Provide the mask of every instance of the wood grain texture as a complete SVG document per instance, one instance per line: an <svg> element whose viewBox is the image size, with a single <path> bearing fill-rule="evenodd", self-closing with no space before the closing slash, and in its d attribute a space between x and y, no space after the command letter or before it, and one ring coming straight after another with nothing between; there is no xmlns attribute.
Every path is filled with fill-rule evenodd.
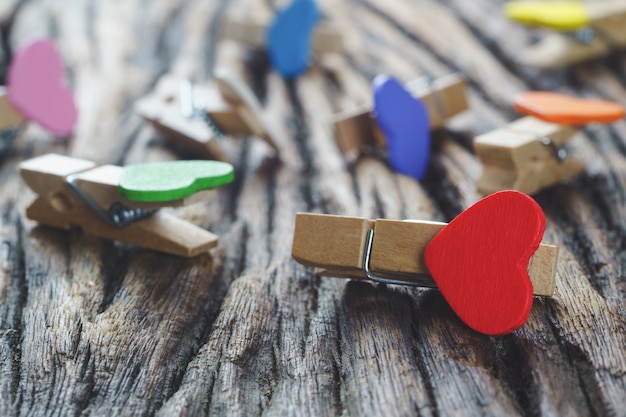
<svg viewBox="0 0 626 417"><path fill-rule="evenodd" d="M0 416L113 415L163 416L230 415L494 416L621 415L626 407L626 215L626 123L587 127L568 142L572 156L584 162L586 170L573 180L542 191L534 196L546 213L547 227L544 242L560 246L555 298L535 300L528 322L509 337L484 337L463 326L436 290L390 287L318 277L290 258L295 212L305 211L377 218L448 221L481 197L475 190L482 168L472 149L471 138L500 127L519 117L512 109L515 94L528 89L547 89L626 103L626 55L622 53L557 72L542 73L518 64L518 55L537 35L500 15L501 0L392 0L319 1L327 19L341 24L347 53L319 55L308 74L294 82L285 82L268 68L266 57L232 41L216 42L220 19L231 11L244 16L268 16L275 5L260 0L178 1L9 0L0 3L0 61L4 62L17 45L28 36L52 35L67 63L69 84L74 88L80 113L76 134L69 144L57 143L37 126L29 124L0 167ZM23 215L34 196L19 179L16 167L21 160L50 151L113 165L177 159L180 155L165 146L159 134L132 112L134 101L152 91L159 77L167 72L197 82L207 81L217 66L229 67L247 80L262 103L267 122L277 131L280 159L271 158L269 148L259 140L225 141L223 148L236 167L236 180L208 202L176 210L176 215L220 235L220 246L192 262L67 231L38 226ZM422 183L393 173L382 160L368 156L346 165L333 137L332 114L355 105L371 105L369 81L379 73L390 72L405 82L422 73L436 78L457 71L466 76L470 109L434 135L431 163Z"/></svg>

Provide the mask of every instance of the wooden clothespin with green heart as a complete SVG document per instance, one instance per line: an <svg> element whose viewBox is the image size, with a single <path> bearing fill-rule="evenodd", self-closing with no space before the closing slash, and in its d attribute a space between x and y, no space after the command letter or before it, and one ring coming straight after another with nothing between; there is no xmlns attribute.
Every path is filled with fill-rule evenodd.
<svg viewBox="0 0 626 417"><path fill-rule="evenodd" d="M86 234L127 243L153 250L183 257L194 257L218 245L218 236L171 214L157 210L163 207L178 207L205 200L210 196L211 189L230 183L234 177L233 167L228 163L217 161L173 161L121 167L110 165L97 166L94 162L55 154L48 154L20 163L20 173L24 181L39 196L26 210L27 217L45 225L66 229L78 225Z"/></svg>
<svg viewBox="0 0 626 417"><path fill-rule="evenodd" d="M580 62L607 54L614 50L626 48L626 2L622 0L610 0L590 2L570 1L527 1L523 0L508 2L504 7L504 13L510 19L526 25L539 27L556 31L547 35L539 42L522 53L520 61L531 66L549 69L557 68Z"/></svg>
<svg viewBox="0 0 626 417"><path fill-rule="evenodd" d="M224 69L217 69L211 83L203 85L193 85L187 80L170 75L166 75L160 78L153 93L137 101L135 111L162 133L167 140L181 148L189 151L199 158L216 159L223 161L229 160L220 143L228 136L255 136L261 139L277 154L279 150L275 134L263 116L260 105L254 94L246 84Z"/></svg>

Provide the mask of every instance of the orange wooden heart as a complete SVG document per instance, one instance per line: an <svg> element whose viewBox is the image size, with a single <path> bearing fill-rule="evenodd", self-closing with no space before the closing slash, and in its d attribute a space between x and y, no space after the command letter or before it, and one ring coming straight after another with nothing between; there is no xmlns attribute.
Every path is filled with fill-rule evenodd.
<svg viewBox="0 0 626 417"><path fill-rule="evenodd" d="M585 125L591 123L609 123L614 122L624 117L624 108L614 102L577 98L551 92L535 91L530 91L522 94L515 99L515 109L521 113L527 114L549 122L570 125Z"/></svg>

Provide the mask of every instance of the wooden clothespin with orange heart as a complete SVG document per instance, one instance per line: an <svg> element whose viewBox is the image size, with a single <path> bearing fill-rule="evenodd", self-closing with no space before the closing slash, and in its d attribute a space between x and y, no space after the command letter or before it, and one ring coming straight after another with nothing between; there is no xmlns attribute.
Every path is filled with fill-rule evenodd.
<svg viewBox="0 0 626 417"><path fill-rule="evenodd" d="M479 159L485 165L482 174L477 184L478 191L485 194L507 189L515 189L527 194L531 194L576 175L584 169L582 162L569 158L567 154L566 143L579 127L591 123L611 123L624 117L624 110L620 105L610 102L576 98L550 92L536 92L522 93L515 101L515 109L528 116L511 123L505 127L476 137L474 141L474 148Z"/></svg>
<svg viewBox="0 0 626 417"><path fill-rule="evenodd" d="M520 58L521 62L536 67L548 69L558 68L608 54L614 50L626 48L626 3L622 0L611 0L590 2L572 1L530 1L522 0L509 2L504 7L504 13L509 18L526 25L535 26L553 30L558 32L548 34L539 42L523 52Z"/></svg>
<svg viewBox="0 0 626 417"><path fill-rule="evenodd" d="M174 144L193 153L200 158L216 159L228 162L228 157L219 144L227 136L253 135L261 139L278 155L279 150L276 140L276 135L263 117L260 105L253 92L241 81L225 69L216 69L212 84L192 86L189 81L168 75L161 77L158 82L154 93L137 101L135 111L150 123Z"/></svg>
<svg viewBox="0 0 626 417"><path fill-rule="evenodd" d="M64 137L72 134L77 120L77 110L73 95L64 83L64 67L62 59L55 45L49 38L38 38L29 41L22 45L15 51L9 66L6 86L0 88L0 134L0 138L10 141L15 137L20 127L28 120L34 121L53 134L60 137Z"/></svg>
<svg viewBox="0 0 626 417"><path fill-rule="evenodd" d="M301 264L318 268L318 272L323 275L371 280L388 284L437 287L458 316L472 329L490 335L499 335L512 332L525 322L532 306L532 295L551 297L554 291L558 252L557 246L541 244L545 226L545 220L542 210L532 198L515 191L503 191L485 198L464 211L449 224L425 221L372 219L304 213L297 214L292 249L292 257Z"/></svg>
<svg viewBox="0 0 626 417"><path fill-rule="evenodd" d="M24 181L39 196L26 210L27 217L42 224L63 229L78 226L87 234L107 239L119 241L165 253L185 257L192 257L205 252L217 245L218 237L212 233L169 213L157 210L163 207L179 207L210 198L210 189L227 184L234 179L233 167L228 163L216 161L174 161L121 167L109 165L98 166L91 161L54 154L49 154L25 161L20 164L20 173Z"/></svg>
<svg viewBox="0 0 626 417"><path fill-rule="evenodd" d="M430 131L442 127L447 119L467 109L468 105L465 90L465 81L461 76L454 74L432 81L419 79L404 86L395 78L385 75L381 75L375 78L372 84L374 103L374 109L360 109L345 111L335 116L334 126L339 148L349 161L353 161L363 152L369 150L379 150L386 152L390 165L395 171L420 180L425 173L430 155Z"/></svg>
<svg viewBox="0 0 626 417"><path fill-rule="evenodd" d="M318 23L321 15L315 0L293 0L288 6L278 12L271 23L252 19L239 19L232 17L226 17L222 22L219 33L220 39L229 39L244 43L257 48L266 48L273 67L284 77L290 79L301 75L308 68L312 54L344 51L341 33L339 29L327 23Z"/></svg>

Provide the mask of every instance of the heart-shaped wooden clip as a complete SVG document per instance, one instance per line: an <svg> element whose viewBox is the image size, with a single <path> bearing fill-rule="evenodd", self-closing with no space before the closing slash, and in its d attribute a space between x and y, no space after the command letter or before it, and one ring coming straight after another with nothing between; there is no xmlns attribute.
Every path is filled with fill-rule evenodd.
<svg viewBox="0 0 626 417"><path fill-rule="evenodd" d="M118 190L122 196L132 201L155 202L162 202L173 201L191 196L197 192L206 189L216 188L229 183L234 179L234 168L228 163L217 161L169 161L148 164L132 165L124 167L118 186Z"/></svg>
<svg viewBox="0 0 626 417"><path fill-rule="evenodd" d="M56 135L65 136L72 133L77 119L77 111L73 95L64 82L64 71L63 62L59 53L53 42L46 38L41 38L29 42L18 49L12 58L7 77L7 89L9 102L24 118L32 120Z"/></svg>
<svg viewBox="0 0 626 417"><path fill-rule="evenodd" d="M370 280L386 284L428 287L438 287L452 308L465 323L476 331L491 335L499 335L511 332L526 322L532 303L532 295L551 297L554 293L558 253L558 247L540 243L545 227L544 216L539 206L527 195L514 191L503 191L483 199L462 213L449 224L429 221L380 219L372 220L363 218L305 213L297 213L292 248L292 257L303 265L315 267L320 275Z"/></svg>
<svg viewBox="0 0 626 417"><path fill-rule="evenodd" d="M612 123L624 117L624 108L616 103L605 101L578 98L552 92L540 91L530 91L520 94L515 101L515 109L521 113L533 116L545 121L566 125L585 125L591 123Z"/></svg>
<svg viewBox="0 0 626 417"><path fill-rule="evenodd" d="M484 194L489 194L500 190L513 189L529 194L534 194L540 190L573 177L584 170L584 163L568 156L567 142L579 127L591 123L608 123L617 121L624 117L624 108L618 104L604 101L576 98L552 92L532 91L519 95L515 101L515 109L527 115L499 129L479 135L474 140L475 153L485 167L477 184L478 191Z"/></svg>
<svg viewBox="0 0 626 417"><path fill-rule="evenodd" d="M626 47L626 3L622 0L612 0L591 2L571 1L522 1L508 2L504 7L504 14L512 20L528 25L536 26L554 31L544 34L540 40L525 50L516 51L520 62L527 65L547 69L552 69L566 66L604 55L612 51Z"/></svg>
<svg viewBox="0 0 626 417"><path fill-rule="evenodd" d="M294 0L289 6L278 12L274 21L269 28L267 34L267 48L269 56L274 68L282 75L288 79L297 77L308 68L311 56L313 31L320 17L320 12L314 0Z"/></svg>
<svg viewBox="0 0 626 417"><path fill-rule="evenodd" d="M545 220L542 210L534 200L526 195L515 191L502 191L484 198L463 212L431 240L424 252L424 258L429 271L447 301L458 316L470 327L477 331L490 335L502 335L513 331L525 323L531 309L533 289L527 269L530 258L539 246L545 229Z"/></svg>
<svg viewBox="0 0 626 417"><path fill-rule="evenodd" d="M393 169L398 172L412 177L418 180L422 179L427 169L430 152L430 131L428 111L422 102L411 95L397 79L387 75L379 75L374 79L372 84L374 99L374 113L377 123L385 138L389 162Z"/></svg>
<svg viewBox="0 0 626 417"><path fill-rule="evenodd" d="M507 3L504 7L504 14L510 19L526 25L531 25L544 27L559 30L575 30L588 25L590 21L589 15L583 3L579 2L565 1L554 2L538 1L514 1Z"/></svg>

